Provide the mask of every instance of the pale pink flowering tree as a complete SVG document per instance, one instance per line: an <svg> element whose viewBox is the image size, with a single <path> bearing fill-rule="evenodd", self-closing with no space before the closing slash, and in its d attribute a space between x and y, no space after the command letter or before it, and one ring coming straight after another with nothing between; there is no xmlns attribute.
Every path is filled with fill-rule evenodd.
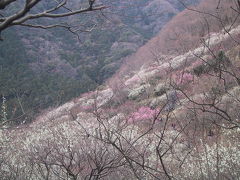
<svg viewBox="0 0 240 180"><path fill-rule="evenodd" d="M146 106L143 106L139 108L138 111L135 112L131 114L130 119L129 117L128 122L135 122L147 120L155 119L155 118L157 115L157 111L155 108L154 110Z"/></svg>
<svg viewBox="0 0 240 180"><path fill-rule="evenodd" d="M84 105L86 106L82 106L81 109L83 111L90 111L94 109L93 105Z"/></svg>
<svg viewBox="0 0 240 180"><path fill-rule="evenodd" d="M185 84L194 80L194 76L190 73L186 72L180 72L179 74L178 72L175 76L175 78L174 78L177 85L181 85Z"/></svg>

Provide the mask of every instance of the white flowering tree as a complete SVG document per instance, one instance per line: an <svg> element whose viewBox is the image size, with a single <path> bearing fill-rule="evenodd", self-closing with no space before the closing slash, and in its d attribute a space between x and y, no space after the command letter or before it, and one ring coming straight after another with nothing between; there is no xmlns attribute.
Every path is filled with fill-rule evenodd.
<svg viewBox="0 0 240 180"><path fill-rule="evenodd" d="M240 93L239 82L239 72L235 69L239 64L239 59L233 60L239 55L239 45L224 53L218 49L213 50L219 42L228 41L229 34L219 33L204 41L202 46L193 51L173 58L170 71L166 79L160 80L162 85L164 80L169 83L172 89L169 94L167 87L156 93L164 103L156 105L155 109L141 103L137 104L125 102L127 98L118 105L116 110L111 108L114 97L113 91L109 89L76 100L76 104L71 102L42 117L32 124L19 130L1 131L0 166L0 178L5 179L78 179L89 179L93 180L102 179L110 180L125 179L209 179L238 179L240 175L239 122ZM232 37L236 37L239 33L235 27L229 32ZM185 63L190 56L192 63ZM183 64L185 65L183 70L178 67Z"/></svg>
<svg viewBox="0 0 240 180"><path fill-rule="evenodd" d="M190 52L195 57L190 60L186 58L184 70L180 72L177 76L174 70L171 86L179 92L183 98L181 101L185 107L184 114L193 119L192 128L196 129L194 138L192 138L195 145L192 149L191 155L188 157L183 165L182 177L188 178L195 177L194 179L236 179L239 175L239 147L236 143L239 141L240 117L238 110L240 106L239 96L240 91L239 84L240 80L239 67L239 32L239 21L235 17L239 16L240 4L238 0L229 1L219 0L216 4L216 9L210 12L187 8L203 16L207 29L211 29L215 24L219 24L220 31L217 33L210 33L209 30L203 39L202 37L200 47ZM188 177L187 175L186 168L189 173ZM228 9L223 8L228 7Z"/></svg>
<svg viewBox="0 0 240 180"><path fill-rule="evenodd" d="M5 122L6 120L7 122L7 110L6 99L3 95L2 97L2 101L1 114L1 121Z"/></svg>

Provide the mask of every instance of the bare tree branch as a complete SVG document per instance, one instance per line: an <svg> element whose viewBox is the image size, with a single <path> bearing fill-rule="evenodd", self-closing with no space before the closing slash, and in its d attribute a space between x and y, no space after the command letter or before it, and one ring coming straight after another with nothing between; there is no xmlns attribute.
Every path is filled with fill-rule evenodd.
<svg viewBox="0 0 240 180"><path fill-rule="evenodd" d="M13 14L6 17L4 17L2 13L1 15L0 22L0 33L6 29L12 26L16 26L16 25L34 28L48 29L58 27L67 28L70 32L75 33L78 31L87 32L91 31L89 30L72 30L72 27L60 24L55 24L55 23L48 25L36 23L37 24L27 23L28 22L26 21L43 18L48 18L53 19L67 17L89 12L94 11L100 11L109 7L102 5L94 7L92 6L75 10L72 10L65 6L68 1L69 0L64 0L60 2L56 1L57 5L50 9L34 14L30 13L30 10L38 4L41 0L26 0L23 8L17 12ZM12 2L15 2L12 0L5 1L1 1L0 8L4 9L7 6ZM68 11L69 12L65 12L59 13L59 12L60 9L64 9Z"/></svg>

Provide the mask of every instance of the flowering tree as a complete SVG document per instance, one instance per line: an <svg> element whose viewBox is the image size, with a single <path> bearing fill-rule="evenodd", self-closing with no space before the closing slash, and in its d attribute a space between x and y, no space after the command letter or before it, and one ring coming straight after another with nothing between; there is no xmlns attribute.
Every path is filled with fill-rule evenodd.
<svg viewBox="0 0 240 180"><path fill-rule="evenodd" d="M157 116L157 112L156 108L155 110L153 110L148 107L143 107L145 106L141 107L140 107L137 112L132 113L132 115L130 115L130 117L128 121L129 122L135 122L147 120L151 120L155 118Z"/></svg>
<svg viewBox="0 0 240 180"><path fill-rule="evenodd" d="M176 84L179 85L183 85L192 81L193 81L193 75L191 73L185 72L181 72L183 73L180 73L175 76L178 76L174 79L176 79Z"/></svg>
<svg viewBox="0 0 240 180"><path fill-rule="evenodd" d="M3 95L2 100L1 115L1 121L3 122L7 121L7 108L6 103L6 99Z"/></svg>
<svg viewBox="0 0 240 180"><path fill-rule="evenodd" d="M128 102L124 108L133 110L128 113L119 109L110 114L109 109L113 100L111 90L98 92L90 102L92 109L84 109L80 106L74 110L74 103L70 103L49 114L25 129L15 130L16 134L3 131L1 136L0 163L0 174L3 179L57 179L108 179L167 179L237 179L240 173L239 148L239 96L240 92L239 85L239 72L234 68L239 67L239 58L235 62L232 57L238 57L239 46L225 53L215 48L217 44L208 45L204 42L204 53L209 56L200 56L196 54L195 59L204 61L196 66L202 66L203 71L195 71L191 68L191 64L186 63L184 68L188 70L189 74L180 76L180 84L187 86L192 80L193 75L196 80L193 88L189 89L171 82L171 77L165 77L169 80L172 90L172 97L167 95L169 99L174 102L175 107L170 110L166 110L167 104L163 106L159 105L154 111L146 105L136 106ZM177 105L176 101L176 90L182 94ZM175 74L179 72L177 67L172 69ZM78 101L88 104L84 98ZM149 121L141 127L141 122ZM153 98L154 94L148 97ZM139 123L129 123L135 121Z"/></svg>

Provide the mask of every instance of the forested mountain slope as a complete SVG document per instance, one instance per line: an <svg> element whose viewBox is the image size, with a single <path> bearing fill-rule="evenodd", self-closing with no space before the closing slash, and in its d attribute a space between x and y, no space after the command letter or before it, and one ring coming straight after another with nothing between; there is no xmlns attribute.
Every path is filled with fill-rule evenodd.
<svg viewBox="0 0 240 180"><path fill-rule="evenodd" d="M240 116L239 112L240 104L240 25L239 20L235 18L222 26L221 18L210 19L206 16L202 19L209 21L209 29L213 26L212 30L200 36L197 28L187 33L189 38L183 39L196 46L185 47L183 51L177 51L172 54L164 51L164 47L155 46L151 42L160 43L162 34L171 33L173 28L165 29L130 58L137 58L130 63L138 63L140 67L126 73L126 66L122 67L117 75L96 90L86 93L75 99L41 114L31 123L21 125L15 128L3 129L7 125L2 125L0 143L0 178L5 179L37 179L98 179L111 180L128 179L132 180L139 179L158 179L201 180L238 179L240 174L240 149L239 144ZM233 14L229 16L239 17L240 6L229 0L205 0L197 9L205 5L204 14L216 12L224 17L228 17L228 12ZM194 19L187 21L192 15L192 11L184 11L170 21L166 27L172 27L172 23L177 25L176 19L180 17L180 27L199 26L200 17L202 13L198 14L199 19ZM145 52L154 48L158 49L159 58L155 59ZM182 49L182 39L173 39L177 49ZM178 28L174 34L182 33L182 29ZM216 30L216 23L220 24ZM145 58L145 63L141 60ZM141 49L146 51L140 52Z"/></svg>
<svg viewBox="0 0 240 180"><path fill-rule="evenodd" d="M2 37L5 41L0 42L0 63L1 67L0 76L0 95L6 97L8 106L8 112L9 118L17 117L22 114L29 115L40 109L60 104L87 91L92 90L102 83L106 79L113 75L116 70L120 67L123 58L133 53L150 38L154 36L170 19L185 8L176 0L145 0L133 1L127 0L121 1L119 0L111 1L103 0L96 3L110 6L106 11L89 13L63 19L76 26L80 24L83 30L94 28L90 33L79 33L79 39L75 35L64 29L57 28L50 30L33 29L25 28L10 28L2 33ZM87 1L84 0L80 1L71 1L65 6L71 9L89 5ZM49 8L54 2L43 1L32 11L37 11L45 8ZM188 5L195 4L198 0L191 0L184 2ZM21 5L20 2L13 5L13 9ZM49 22L48 18L41 21ZM26 121L32 118L26 117ZM62 20L51 20L57 22Z"/></svg>
<svg viewBox="0 0 240 180"><path fill-rule="evenodd" d="M116 76L121 75L121 74L125 75L133 70L139 69L142 65L148 63L152 62L163 61L165 56L174 56L182 54L186 52L199 46L202 42L202 38L206 36L210 33L217 32L224 30L226 34L231 24L237 23L234 21L239 21L234 10L230 8L235 4L234 0L233 1L221 0L220 5L227 8L223 8L215 9L218 2L214 0L210 1L202 1L197 8L193 8L192 7L193 11L185 10L174 17L174 19L167 24L160 32L143 46L138 49L136 53L128 57L125 62L121 69ZM216 21L217 18L220 21Z"/></svg>

